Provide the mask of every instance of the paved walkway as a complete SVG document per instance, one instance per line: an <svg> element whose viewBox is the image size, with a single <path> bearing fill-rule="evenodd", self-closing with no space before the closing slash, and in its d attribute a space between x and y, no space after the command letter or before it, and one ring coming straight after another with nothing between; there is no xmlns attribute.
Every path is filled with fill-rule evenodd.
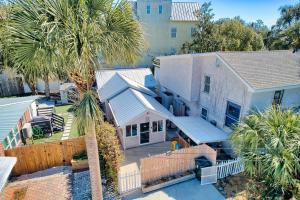
<svg viewBox="0 0 300 200"><path fill-rule="evenodd" d="M73 115L72 113L68 113L68 119L66 124L64 128L64 132L62 137L61 140L65 140L69 138L70 134L73 121Z"/></svg>
<svg viewBox="0 0 300 200"><path fill-rule="evenodd" d="M225 200L225 199L216 188L212 185L200 185L200 182L196 179L192 179L194 180L184 182L155 191L148 193L144 194L140 191L130 194L123 198L123 200Z"/></svg>
<svg viewBox="0 0 300 200"><path fill-rule="evenodd" d="M56 168L50 169L34 173L25 177L22 177L23 181L17 181L9 183L5 189L3 194L5 200L15 199L32 200L65 200L72 199L72 187L71 180L72 172L70 167L58 167ZM17 196L22 196L18 198Z"/></svg>

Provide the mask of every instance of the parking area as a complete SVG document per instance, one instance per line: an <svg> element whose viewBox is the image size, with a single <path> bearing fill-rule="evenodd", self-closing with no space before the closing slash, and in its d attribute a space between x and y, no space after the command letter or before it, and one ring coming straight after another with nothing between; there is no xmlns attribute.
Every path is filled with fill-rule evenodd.
<svg viewBox="0 0 300 200"><path fill-rule="evenodd" d="M140 190L130 194L124 197L123 200L151 200L155 199L160 200L225 200L224 196L212 185L201 185L199 181L196 179L192 179L194 180L184 182L148 193L144 194Z"/></svg>

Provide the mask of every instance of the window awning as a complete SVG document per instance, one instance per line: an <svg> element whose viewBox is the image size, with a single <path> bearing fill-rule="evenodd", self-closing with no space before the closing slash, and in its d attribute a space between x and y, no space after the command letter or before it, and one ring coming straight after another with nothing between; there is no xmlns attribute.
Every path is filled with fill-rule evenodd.
<svg viewBox="0 0 300 200"><path fill-rule="evenodd" d="M0 189L0 194L4 187L13 168L16 163L17 159L14 157L0 157Z"/></svg>
<svg viewBox="0 0 300 200"><path fill-rule="evenodd" d="M206 143L218 142L225 141L228 139L229 135L223 131L214 126L207 121L199 117L192 117L188 116L190 117L172 117L171 120L175 125L197 144Z"/></svg>

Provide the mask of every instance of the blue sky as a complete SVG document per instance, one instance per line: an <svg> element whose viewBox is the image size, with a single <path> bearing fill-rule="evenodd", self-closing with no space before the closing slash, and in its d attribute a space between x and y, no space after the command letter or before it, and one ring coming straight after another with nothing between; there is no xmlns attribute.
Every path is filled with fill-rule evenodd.
<svg viewBox="0 0 300 200"><path fill-rule="evenodd" d="M255 21L258 19L262 19L266 25L270 27L275 24L278 17L280 16L279 7L288 4L294 4L300 1L300 0L207 0L212 2L213 11L215 15L215 19L223 18L227 17L231 18L235 16L239 16L247 22L251 21ZM208 1L203 0L172 0L177 2L184 1L193 1L203 3Z"/></svg>

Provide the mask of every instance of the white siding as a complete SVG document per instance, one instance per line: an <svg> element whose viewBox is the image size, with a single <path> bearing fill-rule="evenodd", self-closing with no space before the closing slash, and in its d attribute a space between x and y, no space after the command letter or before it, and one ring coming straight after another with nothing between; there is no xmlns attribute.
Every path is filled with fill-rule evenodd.
<svg viewBox="0 0 300 200"><path fill-rule="evenodd" d="M258 110L263 110L271 106L273 101L275 91L277 90L275 89L272 91L262 92L258 92L254 93L252 99L251 104L251 108L260 109ZM300 88L294 88L292 89L285 89L282 101L282 107L299 107L300 105Z"/></svg>
<svg viewBox="0 0 300 200"><path fill-rule="evenodd" d="M126 136L126 126L122 127L122 131L125 137L123 137L122 142L123 148L126 149L135 147L140 146L140 123L150 122L150 140L149 144L154 143L163 142L165 141L166 133L166 129L165 125L166 123L166 119L154 113L150 112L148 112L138 118L128 123L127 125L137 124L137 132L138 130L137 136L127 137ZM159 120L163 120L163 131L161 132L152 132L152 123L153 121L157 121Z"/></svg>

